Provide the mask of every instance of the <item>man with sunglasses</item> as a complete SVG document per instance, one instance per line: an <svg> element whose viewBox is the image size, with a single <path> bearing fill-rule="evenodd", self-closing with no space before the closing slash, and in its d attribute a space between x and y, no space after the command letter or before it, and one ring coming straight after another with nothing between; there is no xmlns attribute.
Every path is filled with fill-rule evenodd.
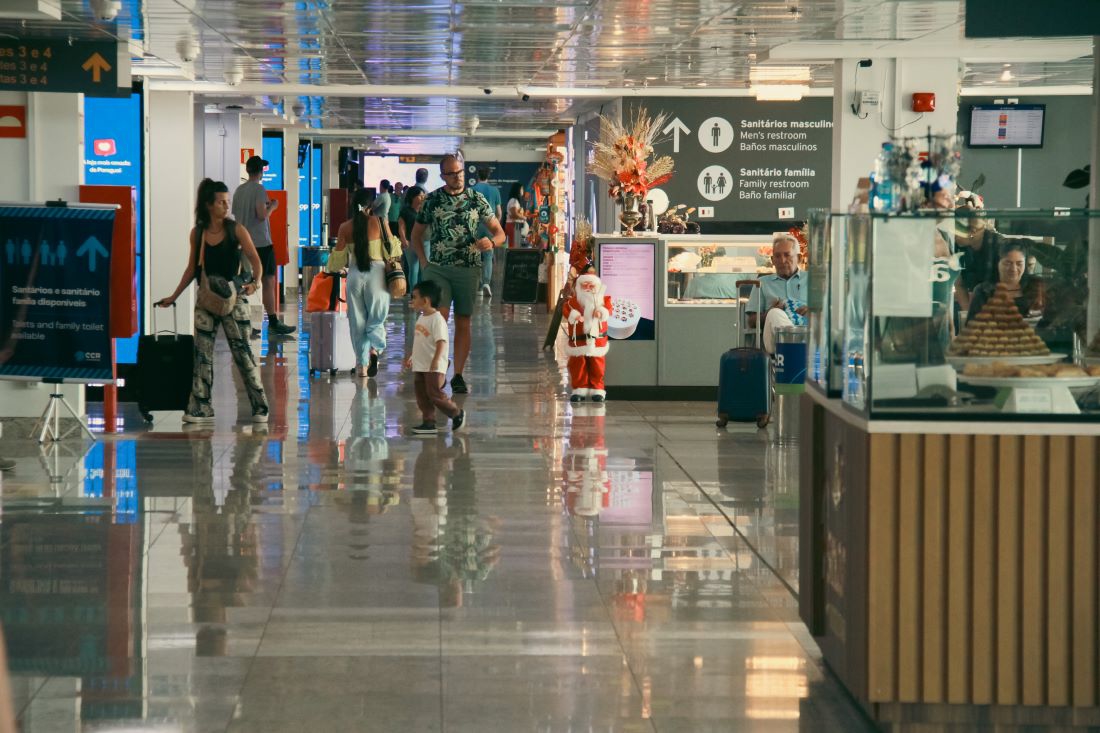
<svg viewBox="0 0 1100 733"><path fill-rule="evenodd" d="M447 155L440 161L440 171L445 185L428 195L419 213L412 234L412 247L421 264L423 280L435 280L439 285L443 294L438 308L445 318L449 317L452 301L455 318L454 375L451 381L452 390L456 395L469 393L463 373L471 348L471 320L482 267L482 256L491 257L493 248L505 242L505 234L494 212L483 195L466 187L463 164L455 155ZM424 241L426 236L431 242L431 258L425 256ZM488 230L488 236L478 236L479 223Z"/></svg>

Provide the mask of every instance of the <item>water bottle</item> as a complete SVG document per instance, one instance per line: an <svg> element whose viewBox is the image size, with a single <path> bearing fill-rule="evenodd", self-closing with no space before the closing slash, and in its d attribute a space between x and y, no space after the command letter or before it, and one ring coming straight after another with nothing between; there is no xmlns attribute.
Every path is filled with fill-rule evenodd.
<svg viewBox="0 0 1100 733"><path fill-rule="evenodd" d="M893 150L892 143L887 142L882 144L882 150L876 160L874 173L872 175L872 210L880 212L892 212L897 210L898 199L897 192L897 184L891 177L890 173L889 160L892 156Z"/></svg>

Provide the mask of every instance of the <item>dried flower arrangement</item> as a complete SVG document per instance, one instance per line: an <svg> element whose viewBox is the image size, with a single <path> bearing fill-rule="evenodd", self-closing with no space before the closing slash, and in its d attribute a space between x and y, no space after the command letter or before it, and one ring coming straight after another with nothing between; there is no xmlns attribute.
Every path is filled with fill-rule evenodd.
<svg viewBox="0 0 1100 733"><path fill-rule="evenodd" d="M592 161L589 166L589 171L609 184L609 196L616 197L623 193L643 197L652 188L666 182L671 178L674 162L670 156L663 156L649 163L653 151L653 143L670 116L665 113L650 118L646 108L635 108L629 123L625 126L619 121L601 115L600 141L595 144Z"/></svg>

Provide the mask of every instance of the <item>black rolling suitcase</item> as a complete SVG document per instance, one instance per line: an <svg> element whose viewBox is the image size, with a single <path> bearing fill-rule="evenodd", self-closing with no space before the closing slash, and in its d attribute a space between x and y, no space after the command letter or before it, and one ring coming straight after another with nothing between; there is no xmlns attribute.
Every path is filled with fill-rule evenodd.
<svg viewBox="0 0 1100 733"><path fill-rule="evenodd" d="M157 332L156 327L156 307L153 312L153 334L139 337L136 374L139 411L147 422L152 420L152 411L162 410L179 411L186 410L192 385L194 350L194 336L178 334L177 305L173 304L173 332Z"/></svg>
<svg viewBox="0 0 1100 733"><path fill-rule="evenodd" d="M759 280L745 280L736 282L738 294L737 346L723 354L720 361L717 426L723 427L730 421L755 422L761 429L768 424L770 417L770 401L771 393L769 360L762 343L762 313L758 315L751 346L746 338L748 334L746 307L755 289L760 287Z"/></svg>

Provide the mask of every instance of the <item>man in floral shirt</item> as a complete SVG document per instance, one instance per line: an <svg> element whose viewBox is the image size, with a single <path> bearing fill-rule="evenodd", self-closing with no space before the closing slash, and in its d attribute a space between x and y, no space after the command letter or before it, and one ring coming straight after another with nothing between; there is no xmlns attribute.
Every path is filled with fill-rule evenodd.
<svg viewBox="0 0 1100 733"><path fill-rule="evenodd" d="M424 280L435 280L440 286L442 294L439 310L448 319L453 301L455 318L454 376L450 382L454 394L469 393L462 375L471 348L471 320L482 264L482 252L492 257L492 248L505 242L505 233L485 197L472 189L466 189L463 164L455 155L446 155L439 164L444 186L428 195L420 211L412 233L412 247L420 261ZM431 242L431 259L426 258L423 244L426 236ZM490 236L477 237L478 224L484 224Z"/></svg>

